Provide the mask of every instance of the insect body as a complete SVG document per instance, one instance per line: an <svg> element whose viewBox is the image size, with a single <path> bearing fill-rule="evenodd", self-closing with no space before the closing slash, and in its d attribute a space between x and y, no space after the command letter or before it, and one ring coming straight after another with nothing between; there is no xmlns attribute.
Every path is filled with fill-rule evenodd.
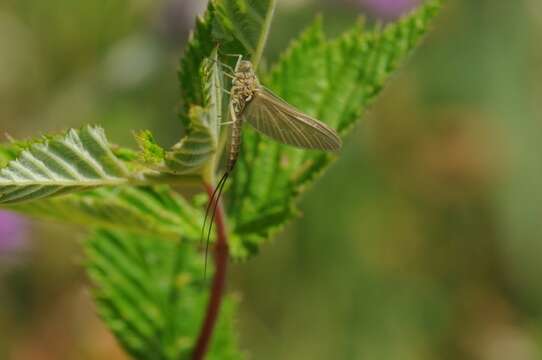
<svg viewBox="0 0 542 360"><path fill-rule="evenodd" d="M230 112L232 120L232 135L230 147L230 154L227 169L231 171L239 154L241 131L243 123L247 122L259 132L275 140L285 144L301 148L328 151L338 151L342 144L339 136L335 131L323 123L301 112L267 89L260 85L250 62L245 60L239 60L233 78L231 91Z"/></svg>
<svg viewBox="0 0 542 360"><path fill-rule="evenodd" d="M246 107L252 100L256 91L259 87L259 83L255 74L249 61L239 60L232 80L230 107L230 116L232 120L232 129L229 156L226 171L231 172L234 167L239 154L241 143L241 134L243 122L243 113Z"/></svg>
<svg viewBox="0 0 542 360"><path fill-rule="evenodd" d="M227 178L233 170L240 153L242 127L245 121L253 126L257 131L281 143L301 148L328 151L338 151L342 145L341 139L336 132L325 124L296 109L285 101L260 84L250 61L244 60L240 57L231 76L232 80L229 109L232 127L231 138L226 169L211 197L205 217L206 221L210 208L214 205L213 215L207 238L207 245L209 239L213 220L221 193Z"/></svg>

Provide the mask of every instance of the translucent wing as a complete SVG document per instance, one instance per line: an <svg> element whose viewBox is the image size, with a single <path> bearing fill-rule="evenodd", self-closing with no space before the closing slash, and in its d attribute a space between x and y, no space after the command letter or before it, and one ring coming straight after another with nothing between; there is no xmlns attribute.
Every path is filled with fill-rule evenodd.
<svg viewBox="0 0 542 360"><path fill-rule="evenodd" d="M342 144L341 139L335 131L323 123L301 112L290 105L267 89L262 87L255 91L253 98L246 106L242 114L243 120L249 123L258 131L270 137L279 142L301 148L325 150L326 151L336 151L340 149Z"/></svg>

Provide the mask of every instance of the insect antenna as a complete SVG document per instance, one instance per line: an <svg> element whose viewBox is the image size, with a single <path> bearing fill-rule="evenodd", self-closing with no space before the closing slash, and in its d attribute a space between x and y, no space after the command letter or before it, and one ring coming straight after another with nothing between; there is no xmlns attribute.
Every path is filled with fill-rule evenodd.
<svg viewBox="0 0 542 360"><path fill-rule="evenodd" d="M213 208L211 218L209 224L207 235L205 250L205 257L204 278L205 280L208 260L208 255L210 240L211 233L213 226L213 224L221 195L225 184L229 176L229 172L227 170L220 179L209 200L207 207L201 234L200 246L202 245L210 209Z"/></svg>

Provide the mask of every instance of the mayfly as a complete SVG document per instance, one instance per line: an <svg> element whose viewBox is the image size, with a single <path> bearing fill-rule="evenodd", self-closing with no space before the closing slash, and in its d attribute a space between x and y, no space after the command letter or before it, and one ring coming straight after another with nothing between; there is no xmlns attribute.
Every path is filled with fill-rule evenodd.
<svg viewBox="0 0 542 360"><path fill-rule="evenodd" d="M281 143L304 149L314 149L326 151L338 151L342 145L341 140L336 131L320 121L298 110L260 84L250 61L244 60L239 55L233 74L226 74L233 79L230 93L229 113L231 121L231 136L228 157L225 171L218 183L209 201L207 208L202 232L204 230L210 208L213 207L213 212L207 237L207 250L213 222L220 197L225 183L234 168L240 152L242 127L246 121L257 131Z"/></svg>

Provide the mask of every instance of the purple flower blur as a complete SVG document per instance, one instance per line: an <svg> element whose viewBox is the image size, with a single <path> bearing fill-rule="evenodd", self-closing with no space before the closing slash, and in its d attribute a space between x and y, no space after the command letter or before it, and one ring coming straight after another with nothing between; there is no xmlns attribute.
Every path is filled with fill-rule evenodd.
<svg viewBox="0 0 542 360"><path fill-rule="evenodd" d="M0 256L18 251L25 246L26 240L26 228L24 219L12 213L0 211Z"/></svg>
<svg viewBox="0 0 542 360"><path fill-rule="evenodd" d="M411 10L419 4L421 0L360 0L363 6L372 14L377 17L381 18L385 20L391 20L396 18Z"/></svg>

